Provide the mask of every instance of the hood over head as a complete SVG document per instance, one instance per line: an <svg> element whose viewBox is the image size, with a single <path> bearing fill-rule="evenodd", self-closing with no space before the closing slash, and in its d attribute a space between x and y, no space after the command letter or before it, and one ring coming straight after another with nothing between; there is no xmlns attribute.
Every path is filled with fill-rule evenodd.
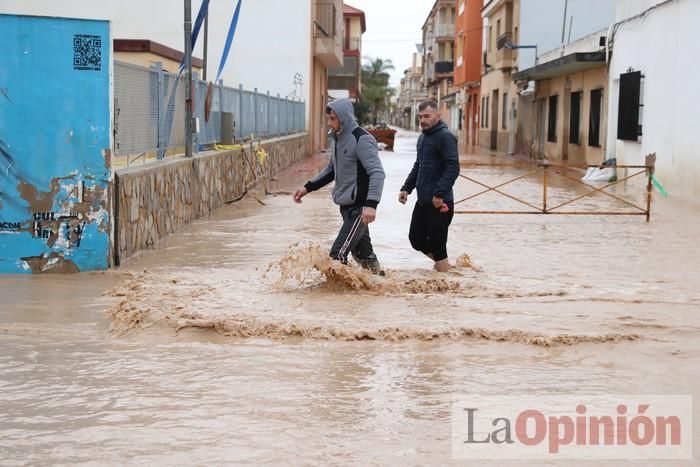
<svg viewBox="0 0 700 467"><path fill-rule="evenodd" d="M353 105L349 99L339 99L331 102L328 105L337 115L341 124L340 135L346 134L351 132L359 126L355 118Z"/></svg>

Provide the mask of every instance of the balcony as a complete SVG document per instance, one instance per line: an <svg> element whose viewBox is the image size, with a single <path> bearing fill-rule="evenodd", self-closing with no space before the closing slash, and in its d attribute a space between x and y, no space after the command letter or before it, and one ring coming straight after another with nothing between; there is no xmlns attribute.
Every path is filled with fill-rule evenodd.
<svg viewBox="0 0 700 467"><path fill-rule="evenodd" d="M345 37L343 44L343 48L345 52L359 52L361 47L361 39L357 37L351 37L349 38Z"/></svg>
<svg viewBox="0 0 700 467"><path fill-rule="evenodd" d="M505 33L500 35L497 39L497 49L500 50L506 47L508 43L509 44L512 44L512 35L509 31Z"/></svg>
<svg viewBox="0 0 700 467"><path fill-rule="evenodd" d="M328 71L328 88L335 90L346 90L351 91L351 96L353 90L357 90L359 88L360 80L360 75L359 58L355 56L345 56L343 62L343 66L338 68L330 68Z"/></svg>
<svg viewBox="0 0 700 467"><path fill-rule="evenodd" d="M335 68L329 68L328 73L329 78L332 77L359 77L359 62L358 57L352 56L345 56L343 60L343 66Z"/></svg>
<svg viewBox="0 0 700 467"><path fill-rule="evenodd" d="M454 63L451 61L436 61L434 67L436 77L445 77L443 76L437 76L440 75L448 75L453 73L454 69Z"/></svg>
<svg viewBox="0 0 700 467"><path fill-rule="evenodd" d="M339 13L342 6L340 0L330 0L326 2L315 2L314 9L313 34L314 36L314 54L327 68L336 67L341 67L343 63L342 44L338 33L342 30L342 26Z"/></svg>
<svg viewBox="0 0 700 467"><path fill-rule="evenodd" d="M455 31L455 24L445 23L440 23L435 26L434 33L435 40L454 39Z"/></svg>
<svg viewBox="0 0 700 467"><path fill-rule="evenodd" d="M497 69L504 70L510 69L515 67L515 52L513 49L503 48L498 50L493 54L494 60L493 66Z"/></svg>

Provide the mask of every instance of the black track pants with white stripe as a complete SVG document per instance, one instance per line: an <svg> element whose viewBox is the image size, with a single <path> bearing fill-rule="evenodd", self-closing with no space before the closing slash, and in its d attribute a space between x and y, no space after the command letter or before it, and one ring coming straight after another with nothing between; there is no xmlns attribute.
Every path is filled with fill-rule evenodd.
<svg viewBox="0 0 700 467"><path fill-rule="evenodd" d="M352 253L354 258L359 262L363 262L376 259L373 249L369 233L368 225L363 223L361 219L362 215L362 206L341 206L340 211L343 221L341 228L331 248L330 255L333 258L346 263L349 254Z"/></svg>

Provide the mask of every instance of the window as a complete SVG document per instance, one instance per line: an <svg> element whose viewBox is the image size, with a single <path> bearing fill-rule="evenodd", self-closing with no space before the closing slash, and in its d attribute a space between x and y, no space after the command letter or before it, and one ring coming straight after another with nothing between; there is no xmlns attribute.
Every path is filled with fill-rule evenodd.
<svg viewBox="0 0 700 467"><path fill-rule="evenodd" d="M481 121L480 124L481 128L485 128L485 120L484 116L485 108L485 97L482 97L481 100L481 108L480 117Z"/></svg>
<svg viewBox="0 0 700 467"><path fill-rule="evenodd" d="M618 133L617 137L621 140L636 141L641 134L641 125L639 124L640 112L641 80L641 72L631 72L620 75L618 114Z"/></svg>
<svg viewBox="0 0 700 467"><path fill-rule="evenodd" d="M490 100L489 96L486 96L485 107L485 120L484 125L485 123L485 128L489 128L490 127L489 122L489 106Z"/></svg>
<svg viewBox="0 0 700 467"><path fill-rule="evenodd" d="M464 50L464 36L457 36L455 39L455 48L456 66L462 66L463 62Z"/></svg>
<svg viewBox="0 0 700 467"><path fill-rule="evenodd" d="M549 96L549 103L548 126L548 138L547 138L549 142L557 142L556 126L557 124L557 116L558 96Z"/></svg>
<svg viewBox="0 0 700 467"><path fill-rule="evenodd" d="M506 92L503 96L502 111L502 129L506 130L508 128L507 124L508 118L508 109L507 111L508 103L508 95Z"/></svg>
<svg viewBox="0 0 700 467"><path fill-rule="evenodd" d="M501 34L501 20L499 19L497 20L496 33L496 37L499 38Z"/></svg>
<svg viewBox="0 0 700 467"><path fill-rule="evenodd" d="M491 26L489 26L488 33L488 51L491 51L492 49L492 41L493 27Z"/></svg>
<svg viewBox="0 0 700 467"><path fill-rule="evenodd" d="M570 126L569 143L574 144L580 144L580 112L581 106L582 92L571 92L570 115Z"/></svg>
<svg viewBox="0 0 700 467"><path fill-rule="evenodd" d="M603 89L591 90L591 103L589 121L589 130L588 145L594 147L600 147L600 132L601 114L603 93Z"/></svg>
<svg viewBox="0 0 700 467"><path fill-rule="evenodd" d="M489 103L490 101L489 96L486 96L486 122L484 123L486 126L486 128L488 128L492 125L489 124Z"/></svg>

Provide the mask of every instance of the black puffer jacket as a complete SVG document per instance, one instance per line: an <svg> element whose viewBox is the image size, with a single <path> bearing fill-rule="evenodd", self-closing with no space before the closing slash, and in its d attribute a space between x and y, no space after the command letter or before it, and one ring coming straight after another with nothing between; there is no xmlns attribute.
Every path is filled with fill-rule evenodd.
<svg viewBox="0 0 700 467"><path fill-rule="evenodd" d="M454 197L452 188L459 174L460 168L457 141L444 122L440 121L435 126L423 131L418 140L416 161L401 190L411 193L413 189L417 188L418 201L422 203L431 201L434 195L448 202L452 202Z"/></svg>

